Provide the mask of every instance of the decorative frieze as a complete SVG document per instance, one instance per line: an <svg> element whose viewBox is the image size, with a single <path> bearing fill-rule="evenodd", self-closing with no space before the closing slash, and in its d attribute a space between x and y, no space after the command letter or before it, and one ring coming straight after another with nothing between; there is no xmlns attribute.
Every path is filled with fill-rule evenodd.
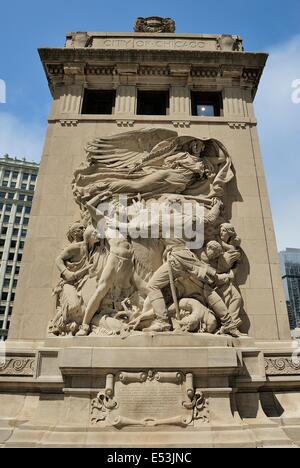
<svg viewBox="0 0 300 468"><path fill-rule="evenodd" d="M4 360L0 359L0 376L16 376L29 377L33 377L35 373L36 361L35 357L31 357L15 356L11 357L7 356L3 359Z"/></svg>
<svg viewBox="0 0 300 468"><path fill-rule="evenodd" d="M300 375L300 360L292 357L270 357L265 359L265 368L267 376L296 375Z"/></svg>

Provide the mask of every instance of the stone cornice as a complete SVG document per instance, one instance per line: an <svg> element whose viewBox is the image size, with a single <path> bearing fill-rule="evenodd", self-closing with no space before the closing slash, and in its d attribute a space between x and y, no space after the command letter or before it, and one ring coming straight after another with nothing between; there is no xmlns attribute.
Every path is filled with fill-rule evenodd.
<svg viewBox="0 0 300 468"><path fill-rule="evenodd" d="M57 49L38 49L51 89L58 83L64 83L65 79L83 78L88 75L141 75L168 76L184 76L197 80L210 79L217 80L239 80L239 84L243 84L251 88L254 97L268 56L264 53L231 52L217 51L196 51L150 50L91 49L87 48L69 49ZM128 71L128 63L132 69Z"/></svg>

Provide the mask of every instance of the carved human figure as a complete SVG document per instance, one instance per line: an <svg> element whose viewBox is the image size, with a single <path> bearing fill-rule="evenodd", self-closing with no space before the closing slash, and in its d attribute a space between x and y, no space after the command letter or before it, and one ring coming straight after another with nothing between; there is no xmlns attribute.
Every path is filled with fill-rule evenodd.
<svg viewBox="0 0 300 468"><path fill-rule="evenodd" d="M164 263L155 273L152 277L147 286L148 290L148 296L145 302L143 313L151 307L155 310L156 319L148 330L158 332L169 331L171 328L168 312L162 290L172 282L171 274L174 280L180 277L195 277L201 286L206 301L208 305L213 311L222 324L222 331L235 336L239 336L239 333L229 314L227 307L222 299L215 290L216 285L225 280L225 275L219 275L216 269L201 260L188 248L184 239L172 238L165 240L166 247L164 255ZM222 203L219 200L210 211L208 215L204 216L203 224L214 224L219 217Z"/></svg>
<svg viewBox="0 0 300 468"><path fill-rule="evenodd" d="M226 256L227 252L224 251L220 243L215 241L209 241L201 255L201 259L215 268L222 277L222 281L218 283L217 290L218 294L222 297L232 319L238 329L242 322L240 318L240 314L243 303L243 301L240 293L234 284L235 272L232 268L236 263L234 260L238 261L238 258L231 255L229 260Z"/></svg>
<svg viewBox="0 0 300 468"><path fill-rule="evenodd" d="M133 252L131 244L117 227L113 221L116 214L112 212L105 215L105 213L100 211L99 204L104 199L102 195L98 195L89 201L87 206L93 220L100 222L105 221L103 225L105 237L109 245L109 254L103 270L99 278L96 290L90 299L87 305L82 325L76 336L85 336L89 334L90 330L90 324L93 318L100 308L102 302L109 292L117 285L119 290L129 290L133 285L135 289L139 289L138 283L143 282L134 272Z"/></svg>
<svg viewBox="0 0 300 468"><path fill-rule="evenodd" d="M60 327L65 327L71 323L70 333L74 332L73 328L82 321L82 300L79 292L83 281L89 273L91 266L90 260L96 246L99 242L98 234L92 226L86 228L80 223L76 223L70 227L67 237L71 243L57 258L56 263L61 275L61 280L54 292L58 299L57 313L50 325L49 332L56 334Z"/></svg>

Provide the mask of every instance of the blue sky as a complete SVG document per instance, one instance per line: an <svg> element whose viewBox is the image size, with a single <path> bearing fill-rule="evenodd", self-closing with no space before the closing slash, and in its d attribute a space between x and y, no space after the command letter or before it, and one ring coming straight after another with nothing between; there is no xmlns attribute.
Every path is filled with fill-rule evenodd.
<svg viewBox="0 0 300 468"><path fill-rule="evenodd" d="M116 0L112 1L92 0L85 2L77 0L50 0L11 0L1 4L0 51L0 79L5 80L7 87L7 104L0 104L0 154L7 153L39 160L43 141L50 101L47 85L37 52L37 48L47 46L58 47L63 46L66 32L73 31L131 31L135 17L155 15L175 17L178 32L209 33L230 33L243 35L246 50L271 52L271 56L256 101L256 109L260 124L259 128L279 248L300 247L300 218L299 214L300 186L300 106L291 102L292 81L300 78L300 0L288 0L284 2L276 0L252 0L246 3L239 0L206 2L193 0L153 0L148 2Z"/></svg>

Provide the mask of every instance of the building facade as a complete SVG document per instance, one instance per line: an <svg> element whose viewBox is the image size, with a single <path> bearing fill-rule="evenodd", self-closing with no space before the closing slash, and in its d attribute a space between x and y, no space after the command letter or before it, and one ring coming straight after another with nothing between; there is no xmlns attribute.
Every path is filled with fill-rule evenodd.
<svg viewBox="0 0 300 468"><path fill-rule="evenodd" d="M281 264L282 276L286 296L286 300L287 306L290 325L291 329L300 328L300 249L292 248L288 248L284 251L280 252L280 260Z"/></svg>
<svg viewBox="0 0 300 468"><path fill-rule="evenodd" d="M8 332L14 304L15 294L20 272L20 269L29 222L31 210L38 172L39 164L5 156L0 161L0 227L1 231L0 244L0 257L1 261L0 272L0 295L1 299L0 308L0 339L6 339Z"/></svg>

